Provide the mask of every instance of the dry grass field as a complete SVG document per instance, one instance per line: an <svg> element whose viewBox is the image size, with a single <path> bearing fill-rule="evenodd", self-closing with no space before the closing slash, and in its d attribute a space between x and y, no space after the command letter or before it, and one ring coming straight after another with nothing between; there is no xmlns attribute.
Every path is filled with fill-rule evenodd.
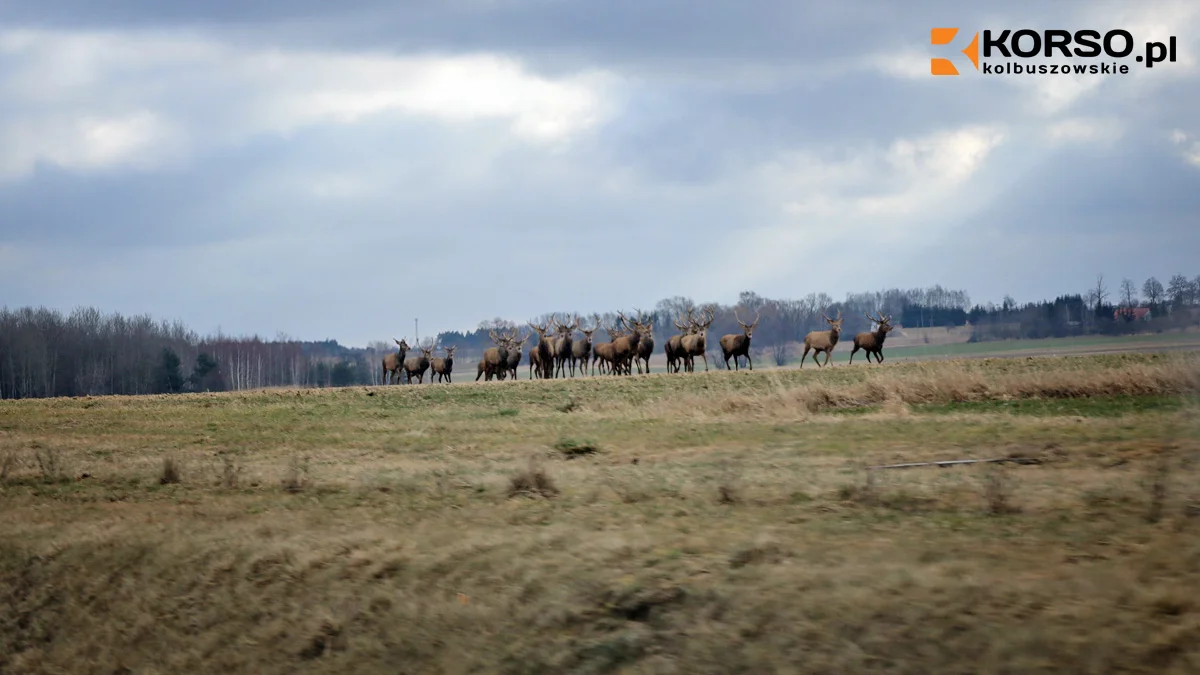
<svg viewBox="0 0 1200 675"><path fill-rule="evenodd" d="M981 359L750 372L194 395L0 402L0 673L603 673L1197 673L1200 658L1200 353L1165 353L1075 357ZM871 464L968 458L1029 457L1037 463L867 470Z"/></svg>

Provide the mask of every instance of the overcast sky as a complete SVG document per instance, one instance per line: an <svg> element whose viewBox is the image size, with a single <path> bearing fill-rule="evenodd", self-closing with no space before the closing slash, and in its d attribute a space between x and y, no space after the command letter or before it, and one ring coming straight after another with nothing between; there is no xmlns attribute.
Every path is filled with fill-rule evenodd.
<svg viewBox="0 0 1200 675"><path fill-rule="evenodd" d="M1200 273L1200 2L986 2L807 1L348 0L330 1L0 0L0 305L44 305L68 311L77 305L182 320L198 331L337 339L351 346L410 332L417 316L423 333L472 328L484 318L526 319L548 311L646 308L667 295L730 303L742 289L781 298L939 284L968 291L973 301L1034 300L1086 289L1102 271L1111 281ZM1125 76L989 76L976 72L958 51L983 28L1125 28L1140 42L1177 36L1178 62L1146 69L1129 57ZM953 57L961 77L931 77L930 56ZM952 47L929 46L933 26L962 27Z"/></svg>

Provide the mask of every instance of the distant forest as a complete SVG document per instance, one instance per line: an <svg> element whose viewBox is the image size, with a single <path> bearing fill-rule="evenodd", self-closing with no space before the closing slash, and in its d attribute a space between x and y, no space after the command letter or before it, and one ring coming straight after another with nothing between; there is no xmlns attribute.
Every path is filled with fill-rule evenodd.
<svg viewBox="0 0 1200 675"><path fill-rule="evenodd" d="M281 334L274 338L216 335L201 337L179 322L158 321L146 315L128 317L83 307L66 314L46 308L5 308L0 311L0 398L153 394L254 389L264 387L328 387L381 384L381 358L396 349L390 339L370 343L364 348L346 347L333 340L300 341ZM825 329L822 313L834 317L840 311L845 319L843 335L871 329L866 313L881 313L903 328L970 326L972 341L1159 332L1200 323L1200 279L1174 275L1165 286L1153 277L1139 286L1125 278L1113 289L1101 275L1087 292L1019 305L1007 296L1001 304L972 305L966 292L939 287L852 293L839 303L824 293L811 293L800 299L769 299L749 291L741 293L737 305L699 304L686 297L666 298L642 312L654 319L657 353L666 337L678 332L673 322L688 310L713 309L709 345L715 351L719 335L740 332L735 316L748 323L760 317L753 339L754 351L778 363L786 363L792 345L809 331ZM491 343L488 330L517 328L528 334L528 324L496 318L482 321L473 332L442 332L433 339L440 346L456 345L455 374L466 381L474 378L476 361ZM582 327L611 326L617 319L616 311L580 317ZM561 311L552 314L562 321L575 312ZM542 324L553 315L547 314L529 319ZM607 339L602 331L596 334L596 341ZM623 310L628 317L639 310ZM1133 310L1148 307L1149 314Z"/></svg>

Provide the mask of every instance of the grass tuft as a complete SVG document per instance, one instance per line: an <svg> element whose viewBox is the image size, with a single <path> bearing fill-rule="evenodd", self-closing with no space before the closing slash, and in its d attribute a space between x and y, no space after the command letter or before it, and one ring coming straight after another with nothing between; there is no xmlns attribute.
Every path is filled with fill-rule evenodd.
<svg viewBox="0 0 1200 675"><path fill-rule="evenodd" d="M513 474L509 479L508 497L525 496L549 498L560 495L560 490L545 469L531 462L530 466Z"/></svg>
<svg viewBox="0 0 1200 675"><path fill-rule="evenodd" d="M182 468L178 460L171 456L163 457L162 466L159 479L159 483L163 485L180 483L182 479Z"/></svg>

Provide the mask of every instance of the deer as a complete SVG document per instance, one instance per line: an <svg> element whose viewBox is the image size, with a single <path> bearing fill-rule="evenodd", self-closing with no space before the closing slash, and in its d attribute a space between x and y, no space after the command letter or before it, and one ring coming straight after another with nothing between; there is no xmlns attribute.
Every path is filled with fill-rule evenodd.
<svg viewBox="0 0 1200 675"><path fill-rule="evenodd" d="M538 335L538 342L531 352L531 364L533 360L533 353L536 352L537 356L537 369L542 379L551 379L553 376L553 368L554 364L552 346L549 338L547 337L550 327L549 323L539 326L530 322L529 325Z"/></svg>
<svg viewBox="0 0 1200 675"><path fill-rule="evenodd" d="M418 345L418 349L421 353L421 356L413 357L409 357L404 360L403 367L408 378L410 385L415 374L417 378L418 384L423 383L423 377L425 372L429 367L432 354L436 347L433 343L428 348Z"/></svg>
<svg viewBox="0 0 1200 675"><path fill-rule="evenodd" d="M496 333L494 329L489 329L489 337L496 346L486 349L477 371L476 382L480 376L485 376L485 381L491 381L494 376L500 376L503 370L507 370L508 348L508 342L506 338Z"/></svg>
<svg viewBox="0 0 1200 675"><path fill-rule="evenodd" d="M738 356L744 356L747 360L749 369L752 370L752 363L749 351L753 332L760 319L757 309L755 321L748 325L741 321L736 309L734 309L735 319L743 330L743 334L728 334L721 337L719 341L727 371L729 368L729 358L734 358L734 369L738 371Z"/></svg>
<svg viewBox="0 0 1200 675"><path fill-rule="evenodd" d="M843 321L840 308L836 319L831 319L822 312L823 317L830 325L830 329L826 331L812 331L805 336L804 347L800 367L802 369L805 358L811 349L814 353L814 361L819 367L823 367L818 358L819 354L823 352L826 354L825 365L828 365L833 350L839 339Z"/></svg>
<svg viewBox="0 0 1200 675"><path fill-rule="evenodd" d="M579 327L584 336L583 340L575 340L572 344L572 354L578 365L581 376L586 375L588 366L592 359L593 353L592 335L598 327L598 320L596 325L589 329Z"/></svg>
<svg viewBox="0 0 1200 675"><path fill-rule="evenodd" d="M636 351L634 355L634 361L637 366L639 374L642 374L642 362L645 361L645 373L650 374L650 359L653 353L654 345L653 331L654 319L654 313L646 321L639 316L641 328L641 336L636 347Z"/></svg>
<svg viewBox="0 0 1200 675"><path fill-rule="evenodd" d="M890 324L891 316L884 317L880 312L876 318L865 313L864 316L874 323L878 323L875 331L862 332L855 335L852 351L848 362L852 363L854 354L861 349L866 352L866 357L870 363L872 354L875 355L877 364L882 362L882 348L887 335L895 327Z"/></svg>
<svg viewBox="0 0 1200 675"><path fill-rule="evenodd" d="M710 307L707 311L707 319L700 321L692 320L691 324L693 329L692 333L684 336L681 341L684 352L684 362L687 372L694 372L694 357L698 355L704 359L706 372L710 371L707 359L707 351L706 332L714 319L714 311Z"/></svg>
<svg viewBox="0 0 1200 675"><path fill-rule="evenodd" d="M624 374L628 375L632 373L631 363L637 354L637 349L643 334L643 325L637 320L627 319L622 313L618 312L618 321L627 328L624 333L612 341L614 356L613 364L614 368L614 374Z"/></svg>
<svg viewBox="0 0 1200 675"><path fill-rule="evenodd" d="M401 368L407 352L410 348L406 341L406 337L400 340L393 339L396 343L398 347L398 352L394 354L388 354L383 357L382 362L382 375L384 384L393 384L401 382Z"/></svg>
<svg viewBox="0 0 1200 675"><path fill-rule="evenodd" d="M691 333L691 327L690 323L681 325L680 320L686 319L681 315L678 320L673 320L674 324L680 333L669 338L664 346L664 350L666 355L668 372L672 372L677 373L684 360L684 354L682 344L682 338ZM687 319L689 322L691 317L691 310L689 309Z"/></svg>
<svg viewBox="0 0 1200 675"><path fill-rule="evenodd" d="M573 324L569 325L560 323L552 318L558 333L558 337L552 340L552 348L555 364L554 377L565 376L568 371L573 378L575 369L575 362L573 350L573 332L579 328L579 318L575 317Z"/></svg>
<svg viewBox="0 0 1200 675"><path fill-rule="evenodd" d="M517 369L521 359L523 346L532 334L528 334L523 338L517 341L516 337L519 331L515 331L509 339L506 363L507 370L513 380L517 380L518 376Z"/></svg>
<svg viewBox="0 0 1200 675"><path fill-rule="evenodd" d="M615 363L615 352L613 344L617 338L625 334L618 330L615 325L604 326L604 329L609 337L609 342L597 343L593 345L593 367L592 374L595 375L597 367L601 375L611 370L611 366Z"/></svg>
<svg viewBox="0 0 1200 675"><path fill-rule="evenodd" d="M453 365L453 356L457 346L442 347L446 354L445 358L433 358L430 363L431 371L431 382L440 381L452 382L451 376Z"/></svg>

